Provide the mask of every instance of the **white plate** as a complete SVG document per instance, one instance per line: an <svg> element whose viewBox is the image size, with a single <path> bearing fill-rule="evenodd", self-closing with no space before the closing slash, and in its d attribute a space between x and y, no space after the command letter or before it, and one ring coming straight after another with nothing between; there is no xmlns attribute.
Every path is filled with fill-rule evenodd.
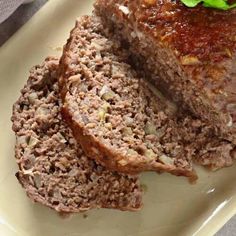
<svg viewBox="0 0 236 236"><path fill-rule="evenodd" d="M88 212L88 217L84 218L82 213L64 220L51 210L37 204L33 204L26 196L24 191L18 183L14 175L17 169L15 162L13 149L15 140L11 127L10 119L12 108L12 104L16 101L27 78L29 69L36 64L40 64L47 55L60 55L62 46L66 40L77 16L91 12L93 0L50 0L35 16L0 49L0 180L0 236L7 236L95 236L114 236L127 235L131 236L204 235L212 235L232 216L236 213L236 165L214 173L210 173L199 169L200 177L196 185L190 185L185 178L172 176L168 174L158 175L154 173L147 173L142 175L142 182L147 185L148 190L144 197L144 208L138 213L121 212L112 210L95 210Z"/></svg>

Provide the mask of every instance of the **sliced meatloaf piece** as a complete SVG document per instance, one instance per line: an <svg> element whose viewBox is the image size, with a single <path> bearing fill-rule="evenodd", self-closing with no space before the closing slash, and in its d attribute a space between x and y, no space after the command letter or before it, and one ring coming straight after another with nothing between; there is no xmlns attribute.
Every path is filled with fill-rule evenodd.
<svg viewBox="0 0 236 236"><path fill-rule="evenodd" d="M21 96L15 104L13 108L13 114L12 119L13 125L13 129L16 134L15 156L19 167L19 170L16 175L27 194L33 201L38 202L62 213L72 213L85 211L94 208L111 208L123 210L138 210L141 206L141 190L137 176L132 176L124 175L109 171L86 156L79 145L77 145L69 129L62 119L60 112L61 106L57 78L58 60L49 57L41 66L36 66L31 70L29 78L26 85L21 92Z"/></svg>
<svg viewBox="0 0 236 236"><path fill-rule="evenodd" d="M126 45L127 49L131 52L132 57L139 61L139 67L144 68L148 77L153 79L158 87L167 92L174 100L190 109L196 116L208 121L208 123L216 129L216 133L231 141L236 144L236 40L235 36L236 26L236 9L225 11L216 10L200 6L193 8L187 8L180 1L160 0L97 0L95 6L97 14L102 17L105 25L110 27L118 40L122 40Z"/></svg>
<svg viewBox="0 0 236 236"><path fill-rule="evenodd" d="M65 118L72 129L75 137L82 146L83 149L88 156L95 159L101 164L105 166L109 169L132 174L142 171L152 170L157 171L166 171L178 175L184 175L189 177L195 179L196 175L192 167L191 159L193 150L186 148L181 141L173 120L169 119L166 114L173 112L169 107L153 94L144 81L138 78L134 70L127 64L122 61L126 61L126 54L124 50L107 38L102 35L105 30L100 23L98 18L86 16L80 19L72 31L60 62L62 76L61 77L63 100L63 113Z"/></svg>

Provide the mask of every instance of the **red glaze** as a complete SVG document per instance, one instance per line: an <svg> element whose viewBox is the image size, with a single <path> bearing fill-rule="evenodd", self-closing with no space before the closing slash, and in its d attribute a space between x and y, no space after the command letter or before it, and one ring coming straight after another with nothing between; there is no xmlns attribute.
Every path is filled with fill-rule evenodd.
<svg viewBox="0 0 236 236"><path fill-rule="evenodd" d="M156 37L168 42L168 44L171 48L176 50L175 54L178 56L192 55L197 57L202 62L213 62L213 63L222 61L224 58L228 58L232 56L236 49L236 11L234 10L225 11L219 10L215 10L201 6L190 8L185 7L180 1L162 0L158 0L153 4L146 4L144 0L140 0L138 5L136 1L129 1L132 12L135 14L135 18L142 27L151 33Z"/></svg>

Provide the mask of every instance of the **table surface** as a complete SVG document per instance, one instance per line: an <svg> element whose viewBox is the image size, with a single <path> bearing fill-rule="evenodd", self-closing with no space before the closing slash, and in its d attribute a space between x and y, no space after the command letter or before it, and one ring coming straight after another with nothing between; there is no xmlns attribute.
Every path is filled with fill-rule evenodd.
<svg viewBox="0 0 236 236"><path fill-rule="evenodd" d="M48 0L35 0L35 1L29 4L19 7L13 15L1 24L0 25L0 46L11 36L25 23L31 18L31 16L35 14L47 1ZM214 236L232 236L236 235L236 216L234 216L228 223L224 225L224 227Z"/></svg>

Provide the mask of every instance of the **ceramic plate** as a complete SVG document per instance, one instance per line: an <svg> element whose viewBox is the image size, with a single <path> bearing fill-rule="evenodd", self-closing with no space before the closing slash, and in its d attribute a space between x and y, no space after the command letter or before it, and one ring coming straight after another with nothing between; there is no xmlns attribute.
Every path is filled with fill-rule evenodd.
<svg viewBox="0 0 236 236"><path fill-rule="evenodd" d="M15 140L11 127L10 118L13 104L20 94L20 90L27 79L29 70L33 65L41 63L47 55L60 55L62 48L77 17L91 12L93 0L50 0L33 18L4 45L0 49L0 180L0 236L7 236L95 236L111 236L143 236L204 235L212 235L232 216L236 213L236 165L214 173L199 169L200 177L196 185L190 185L185 178L172 176L168 174L158 175L154 173L146 173L142 175L141 180L147 187L147 191L144 196L144 206L141 211L133 213L110 210L93 210L87 213L87 218L82 214L78 214L66 219L62 219L53 211L40 205L32 203L26 196L24 191L18 183L14 175L17 169L15 162L13 149Z"/></svg>

